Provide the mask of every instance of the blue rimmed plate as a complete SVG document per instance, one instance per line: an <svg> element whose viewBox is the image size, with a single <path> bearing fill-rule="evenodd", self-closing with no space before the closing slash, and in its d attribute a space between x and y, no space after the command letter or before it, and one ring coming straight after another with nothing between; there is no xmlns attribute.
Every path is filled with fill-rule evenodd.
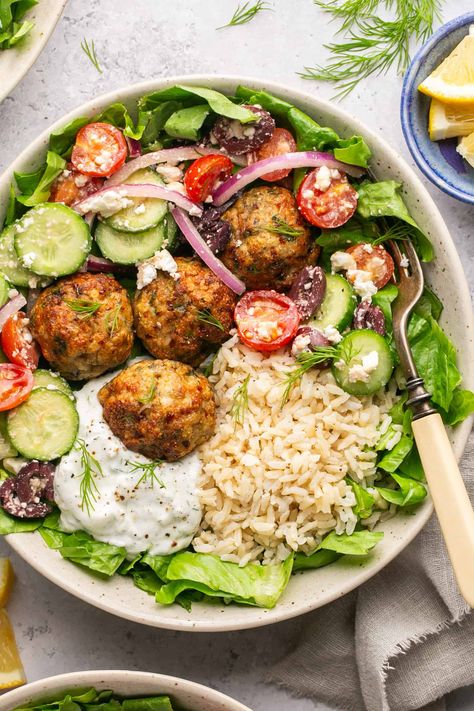
<svg viewBox="0 0 474 711"><path fill-rule="evenodd" d="M418 92L418 86L451 52L469 32L469 26L474 23L474 11L454 19L442 26L418 52L413 59L404 78L401 100L401 122L404 136L410 151L419 168L433 184L451 196L466 203L474 204L474 169L456 152L457 138L434 142L430 140L428 132L428 115L431 98Z"/></svg>

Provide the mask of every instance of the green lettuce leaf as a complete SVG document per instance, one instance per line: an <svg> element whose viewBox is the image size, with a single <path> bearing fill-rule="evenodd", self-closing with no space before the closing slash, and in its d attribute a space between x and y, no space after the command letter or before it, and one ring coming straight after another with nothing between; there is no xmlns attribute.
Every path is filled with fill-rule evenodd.
<svg viewBox="0 0 474 711"><path fill-rule="evenodd" d="M89 689L83 692L76 691L54 696L46 702L38 704L33 704L16 708L14 711L174 711L170 698L165 695L136 698L129 698L115 697L112 691L104 690L99 692L94 689Z"/></svg>
<svg viewBox="0 0 474 711"><path fill-rule="evenodd" d="M395 346L393 334L392 304L398 296L398 288L393 284L388 284L372 296L372 303L380 308L384 314L386 337L387 341L390 346L396 363L399 361L398 354Z"/></svg>
<svg viewBox="0 0 474 711"><path fill-rule="evenodd" d="M43 527L38 530L48 546L58 551L63 558L70 560L103 575L112 576L126 559L126 549L94 540L90 535L82 531L71 533L65 533L59 530Z"/></svg>
<svg viewBox="0 0 474 711"><path fill-rule="evenodd" d="M371 515L375 499L366 489L349 477L346 477L346 482L352 487L356 500L356 504L353 508L354 514L361 519L367 518Z"/></svg>
<svg viewBox="0 0 474 711"><path fill-rule="evenodd" d="M295 555L293 567L293 572L297 572L298 570L315 569L331 564L341 557L341 554L331 550L320 550L310 555L306 555L302 553L296 553Z"/></svg>
<svg viewBox="0 0 474 711"><path fill-rule="evenodd" d="M164 126L164 129L168 135L172 137L197 141L199 137L199 132L206 118L210 112L210 107L206 104L201 104L196 106L182 109L175 112L169 117Z"/></svg>
<svg viewBox="0 0 474 711"><path fill-rule="evenodd" d="M5 535L19 533L30 532L38 529L43 523L41 519L19 519L9 515L0 507L0 535Z"/></svg>
<svg viewBox="0 0 474 711"><path fill-rule="evenodd" d="M9 49L15 45L30 32L34 25L32 21L26 20L22 21L27 11L37 4L38 0L0 0L0 50Z"/></svg>
<svg viewBox="0 0 474 711"><path fill-rule="evenodd" d="M392 472L391 476L394 481L399 485L399 489L392 489L381 487L376 487L377 491L384 499L401 507L414 505L419 503L426 497L427 493L426 487L419 481Z"/></svg>
<svg viewBox="0 0 474 711"><path fill-rule="evenodd" d="M22 204L28 207L32 207L36 205L47 201L50 195L52 184L57 177L64 169L67 163L60 155L48 150L45 167L33 173L15 173L15 180L22 194L17 196L17 200Z"/></svg>
<svg viewBox="0 0 474 711"><path fill-rule="evenodd" d="M156 602L167 605L175 601L177 596L187 590L195 590L212 597L221 597L229 601L269 608L273 608L287 585L292 569L293 557L289 556L282 564L265 566L251 563L242 568L236 564L222 561L216 556L185 551L176 554L168 566L166 576L169 581L156 594Z"/></svg>
<svg viewBox="0 0 474 711"><path fill-rule="evenodd" d="M379 232L375 223L368 220L362 220L359 216L355 216L348 221L344 226L330 230L323 230L319 236L315 240L317 244L327 250L331 254L336 251L340 250L344 250L350 245L368 242L370 243L379 237Z"/></svg>
<svg viewBox="0 0 474 711"><path fill-rule="evenodd" d="M443 310L443 304L433 291L429 287L425 286L422 294L414 309L417 314L425 319L431 316L437 321L438 321Z"/></svg>
<svg viewBox="0 0 474 711"><path fill-rule="evenodd" d="M459 388L454 391L450 404L448 412L443 414L444 422L448 425L453 426L461 422L469 416L474 413L474 392Z"/></svg>
<svg viewBox="0 0 474 711"><path fill-rule="evenodd" d="M357 209L357 213L365 219L372 218L389 217L401 220L413 228L412 238L420 259L426 262L434 260L434 251L430 242L410 215L406 206L400 194L401 184L394 181L382 181L374 183L369 181L364 181L358 187L359 196Z"/></svg>
<svg viewBox="0 0 474 711"><path fill-rule="evenodd" d="M404 433L398 443L389 451L383 457L377 464L378 468L390 473L395 472L411 451L413 446L413 439L412 435Z"/></svg>
<svg viewBox="0 0 474 711"><path fill-rule="evenodd" d="M415 442L413 448L400 465L398 472L409 478L419 481L424 481L425 479L424 471L422 466L418 451Z"/></svg>
<svg viewBox="0 0 474 711"><path fill-rule="evenodd" d="M173 707L170 698L167 696L157 696L153 697L132 699L125 699L122 701L121 708L122 711L173 711Z"/></svg>
<svg viewBox="0 0 474 711"><path fill-rule="evenodd" d="M350 535L346 534L336 534L334 530L326 536L316 550L327 550L342 554L351 555L367 555L369 552L384 536L383 532L372 532L365 529L360 531L356 531Z"/></svg>

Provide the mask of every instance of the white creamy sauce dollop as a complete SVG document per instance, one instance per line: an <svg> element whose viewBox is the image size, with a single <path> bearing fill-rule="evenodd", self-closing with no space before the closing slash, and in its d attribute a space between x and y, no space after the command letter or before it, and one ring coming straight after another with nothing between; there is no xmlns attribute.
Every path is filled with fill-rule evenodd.
<svg viewBox="0 0 474 711"><path fill-rule="evenodd" d="M83 472L80 450L74 448L62 458L56 471L54 485L56 502L61 511L60 526L66 532L84 530L99 541L124 547L130 557L145 552L155 555L165 555L187 547L198 529L202 514L198 493L198 478L202 467L196 451L177 462L166 462L155 469L156 477L152 484L150 476L138 483L143 474L143 469L133 470L133 464L150 463L149 459L126 448L119 438L114 435L103 418L102 409L97 397L98 390L114 376L108 374L86 384L76 395L80 423L78 438L83 440L88 451L100 464L103 475L94 477L98 490L92 511L81 505L82 499L80 489Z"/></svg>

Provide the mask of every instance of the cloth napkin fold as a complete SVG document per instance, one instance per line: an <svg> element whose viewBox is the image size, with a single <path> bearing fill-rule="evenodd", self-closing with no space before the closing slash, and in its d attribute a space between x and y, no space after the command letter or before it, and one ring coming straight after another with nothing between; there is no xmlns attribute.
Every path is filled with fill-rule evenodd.
<svg viewBox="0 0 474 711"><path fill-rule="evenodd" d="M426 707L425 711L442 711L445 707L442 697L453 689L474 683L474 616L458 591L436 516L434 515L419 535L395 560L359 589L305 617L304 631L294 651L270 670L268 680L282 685L296 695L307 697L345 711L409 711ZM474 433L472 433L460 465L472 501L474 497Z"/></svg>

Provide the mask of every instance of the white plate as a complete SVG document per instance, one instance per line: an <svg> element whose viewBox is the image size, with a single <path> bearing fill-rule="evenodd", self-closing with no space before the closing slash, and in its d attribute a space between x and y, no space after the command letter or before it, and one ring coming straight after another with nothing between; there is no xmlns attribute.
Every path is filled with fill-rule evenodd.
<svg viewBox="0 0 474 711"><path fill-rule="evenodd" d="M39 0L39 3L28 12L25 18L34 22L34 26L30 33L17 45L7 50L0 50L0 102L12 91L29 70L36 60L46 44L60 17L67 0Z"/></svg>
<svg viewBox="0 0 474 711"><path fill-rule="evenodd" d="M378 527L385 532L384 539L363 562L343 559L325 568L296 574L275 608L271 610L236 605L194 604L190 613L177 606L163 607L156 605L153 598L135 587L129 579L118 576L105 581L62 559L59 554L47 548L38 534L17 534L6 537L11 546L38 571L59 586L91 604L117 615L148 625L166 628L205 631L220 631L250 628L276 622L302 614L335 600L367 580L399 554L421 529L432 513L432 503L427 499L413 516L400 515ZM414 218L431 239L437 252L437 260L426 269L428 280L444 303L443 326L458 348L460 369L463 374L465 388L474 384L474 357L472 313L468 289L460 261L446 226L435 204L419 179L399 155L378 136L336 106L307 94L268 81L236 77L182 76L139 84L110 93L84 105L57 122L52 128L56 129L78 116L95 114L115 101L123 101L131 106L144 93L178 83L208 86L231 94L238 83L266 89L293 103L321 123L334 128L343 136L362 133L373 150L372 169L378 179L393 179L403 183L406 202ZM5 209L11 177L14 171L34 170L40 165L46 150L50 128L28 147L0 178L0 212ZM470 430L470 422L466 421L451 435L456 454L460 458Z"/></svg>
<svg viewBox="0 0 474 711"><path fill-rule="evenodd" d="M117 670L119 671L107 670L103 671L87 671L64 674L31 683L0 696L0 711L11 711L15 708L56 698L58 694L71 690L93 688L100 690L111 689L118 695L133 697L134 696L168 695L179 707L188 711L251 711L246 706L215 690L190 681L174 677L145 672Z"/></svg>

